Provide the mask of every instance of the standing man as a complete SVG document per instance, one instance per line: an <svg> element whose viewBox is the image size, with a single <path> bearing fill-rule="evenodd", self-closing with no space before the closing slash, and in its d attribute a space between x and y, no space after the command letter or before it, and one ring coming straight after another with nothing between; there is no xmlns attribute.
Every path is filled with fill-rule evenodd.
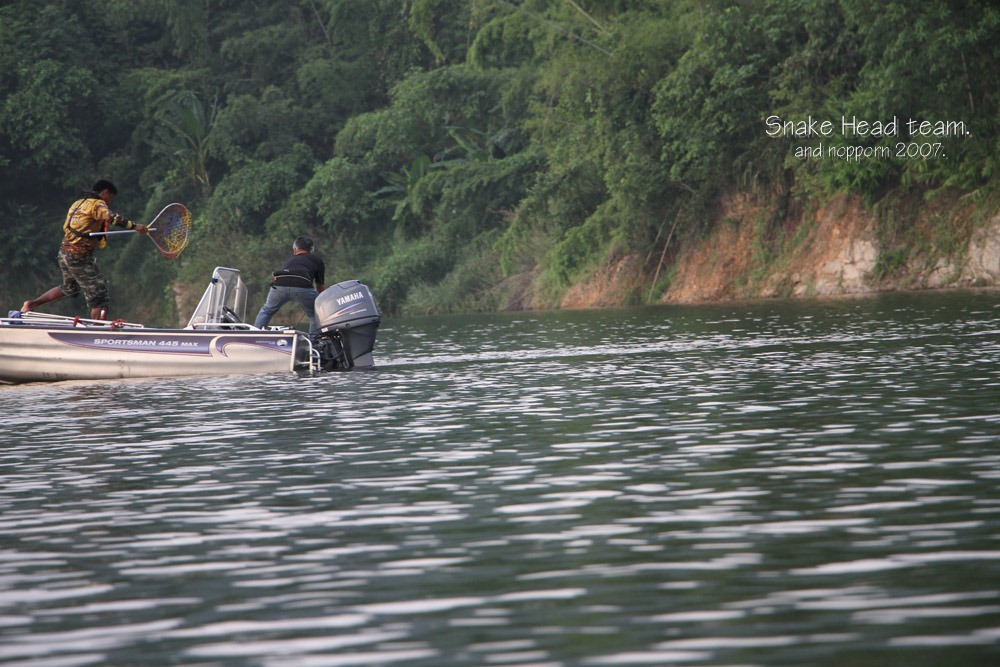
<svg viewBox="0 0 1000 667"><path fill-rule="evenodd" d="M314 243L309 236L298 236L293 243L293 254L279 270L273 272L274 279L270 287L266 301L257 315L254 326L260 329L266 328L271 319L286 302L293 301L299 304L310 319L310 335L314 335L319 331L315 315L314 303L319 293L325 289L325 264L322 259L313 253Z"/></svg>
<svg viewBox="0 0 1000 667"><path fill-rule="evenodd" d="M21 313L26 313L41 305L69 296L74 296L82 291L91 310L91 319L107 319L110 300L107 283L98 265L94 254L96 249L106 247L106 237L90 237L91 232L107 232L110 224L134 230L143 235L148 231L145 225L137 224L111 211L108 205L118 192L113 183L102 179L93 184L92 191L82 193L82 197L72 204L63 225L64 234L58 257L58 261L62 276L62 284L47 291L35 299L25 301L21 308Z"/></svg>

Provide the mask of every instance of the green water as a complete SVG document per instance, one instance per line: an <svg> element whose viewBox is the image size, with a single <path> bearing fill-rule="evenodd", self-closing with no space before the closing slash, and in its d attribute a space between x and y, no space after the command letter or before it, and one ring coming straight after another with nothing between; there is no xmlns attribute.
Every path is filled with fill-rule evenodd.
<svg viewBox="0 0 1000 667"><path fill-rule="evenodd" d="M305 378L286 375L22 386L0 389L5 425L0 457L0 662L6 665L533 665L987 665L1000 657L1000 294L960 291L836 301L386 320L379 334L376 371Z"/></svg>

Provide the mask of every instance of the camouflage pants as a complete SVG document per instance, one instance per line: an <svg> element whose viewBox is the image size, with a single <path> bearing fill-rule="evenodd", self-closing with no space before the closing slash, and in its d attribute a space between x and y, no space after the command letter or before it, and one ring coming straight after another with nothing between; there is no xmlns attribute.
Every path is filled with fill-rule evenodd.
<svg viewBox="0 0 1000 667"><path fill-rule="evenodd" d="M89 308L107 308L110 304L110 299L107 283L98 265L94 254L77 255L60 251L58 259L63 278L60 289L67 296L74 296L82 291Z"/></svg>

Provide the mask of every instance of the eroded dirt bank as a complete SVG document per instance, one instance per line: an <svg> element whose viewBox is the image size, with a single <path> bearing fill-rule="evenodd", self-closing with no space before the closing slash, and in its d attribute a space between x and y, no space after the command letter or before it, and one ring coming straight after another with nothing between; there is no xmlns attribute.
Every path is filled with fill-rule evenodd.
<svg viewBox="0 0 1000 667"><path fill-rule="evenodd" d="M977 287L1000 286L1000 210L984 208L955 196L911 206L906 215L887 224L856 197L838 196L809 211L792 206L778 214L777 204L741 195L725 199L708 235L674 241L658 270L669 277L669 286L658 299L661 303L694 303L758 298L844 296L896 290ZM648 257L618 256L567 292L559 305L564 308L604 307L645 302L657 267L656 256L651 266Z"/></svg>

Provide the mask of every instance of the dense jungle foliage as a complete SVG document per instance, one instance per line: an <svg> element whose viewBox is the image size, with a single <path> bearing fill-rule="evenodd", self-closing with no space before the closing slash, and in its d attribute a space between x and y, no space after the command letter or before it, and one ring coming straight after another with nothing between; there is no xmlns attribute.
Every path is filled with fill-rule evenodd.
<svg viewBox="0 0 1000 667"><path fill-rule="evenodd" d="M387 314L518 308L529 290L537 303L554 305L568 287L609 257L629 253L647 258L651 284L635 300L656 299L670 278L658 263L668 240L704 233L720 194L740 190L799 199L850 191L874 203L901 191L954 191L973 197L994 191L1000 150L1000 8L991 0L892 0L882 3L840 0L6 0L0 7L0 184L2 196L0 277L8 309L60 282L55 258L68 205L97 178L111 178L121 191L111 208L142 223L171 201L185 202L196 215L192 243L178 261L165 260L146 238L117 236L98 256L111 282L114 315L159 324L178 322L178 297L198 296L214 265L240 267L252 291L251 311L263 302L264 286L298 234L311 234L328 266L328 283L355 277L369 283ZM848 149L888 150L886 154L850 160ZM816 146L831 153L809 159L801 150ZM65 300L58 307L80 314L84 304Z"/></svg>

